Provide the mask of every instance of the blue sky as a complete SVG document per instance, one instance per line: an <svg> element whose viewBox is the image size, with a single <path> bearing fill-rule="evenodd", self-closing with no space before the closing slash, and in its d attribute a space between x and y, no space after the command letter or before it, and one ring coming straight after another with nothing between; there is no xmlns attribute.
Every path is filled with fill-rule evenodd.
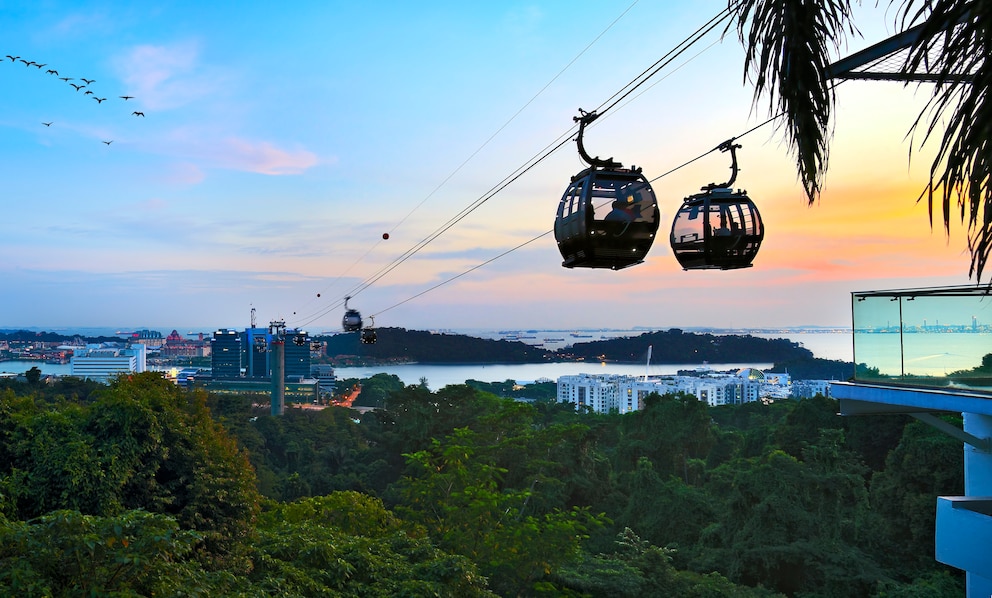
<svg viewBox="0 0 992 598"><path fill-rule="evenodd" d="M682 198L709 182L726 179L728 158L715 153L653 183L662 209L661 235L644 264L620 271L565 270L550 234L478 270L468 270L551 229L558 200L570 177L584 166L569 143L381 279L377 274L569 129L578 110L598 107L726 5L721 2L307 2L283 7L261 2L157 2L152 7L121 2L4 2L0 7L1 53L47 65L41 69L0 57L0 202L5 224L0 241L0 327L92 326L209 329L246 326L253 306L261 323L280 318L318 332L339 327L343 296L377 277L350 302L381 325L414 328L528 328L841 325L849 324L851 290L968 283L965 234L955 225L949 238L929 226L925 205L915 203L931 156L905 136L928 91L881 83L847 83L839 88L836 129L824 195L817 206L806 207L787 148L771 125L741 139L739 184L756 200L767 225L765 243L752 269L730 272L683 272L667 248L667 230ZM587 131L589 151L639 165L651 179L766 120L766 105L753 105L737 38L710 35ZM866 9L850 51L880 40L891 28L892 14ZM68 84L95 80L78 92Z"/></svg>

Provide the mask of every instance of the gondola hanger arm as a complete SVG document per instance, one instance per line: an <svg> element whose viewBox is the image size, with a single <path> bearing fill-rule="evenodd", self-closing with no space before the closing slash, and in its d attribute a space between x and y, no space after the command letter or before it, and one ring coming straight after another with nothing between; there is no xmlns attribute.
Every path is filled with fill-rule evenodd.
<svg viewBox="0 0 992 598"><path fill-rule="evenodd" d="M612 157L605 159L590 156L584 148L583 138L585 126L590 123L596 120L600 115L594 111L587 112L579 108L580 116L573 117L573 121L579 122L579 129L576 140L578 151L582 159L594 167L611 168L621 168L622 164L612 159Z"/></svg>
<svg viewBox="0 0 992 598"><path fill-rule="evenodd" d="M736 149L743 147L735 142L736 137L725 141L715 148L722 152L730 151L732 162L731 168L732 172L731 178L726 182L721 184L711 183L701 188L704 191L710 191L717 188L730 188L736 180L737 175L739 170L736 155Z"/></svg>

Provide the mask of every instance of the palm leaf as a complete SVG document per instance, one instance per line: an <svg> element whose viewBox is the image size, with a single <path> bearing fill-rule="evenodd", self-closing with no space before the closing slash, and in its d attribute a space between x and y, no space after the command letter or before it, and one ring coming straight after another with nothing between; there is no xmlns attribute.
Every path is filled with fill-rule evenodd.
<svg viewBox="0 0 992 598"><path fill-rule="evenodd" d="M937 153L931 165L929 182L920 197L927 197L932 223L935 203L939 202L945 229L948 233L953 204L957 204L961 220L968 225L968 246L972 257L969 274L980 282L992 250L992 110L992 65L987 57L992 53L992 0L905 0L902 9L903 24L908 27L923 23L920 39L912 48L902 70L908 73L924 70L937 75L932 97L913 125L913 130L923 130L924 143L942 130Z"/></svg>
<svg viewBox="0 0 992 598"><path fill-rule="evenodd" d="M788 142L795 153L800 181L811 204L817 199L827 167L830 137L832 133L830 119L834 98L832 88L824 74L826 66L830 63L829 51L838 49L846 29L855 33L851 18L851 3L847 0L742 0L730 3L730 10L735 14L740 41L746 50L745 72L750 74L755 86L754 102L767 93L771 113L781 113Z"/></svg>

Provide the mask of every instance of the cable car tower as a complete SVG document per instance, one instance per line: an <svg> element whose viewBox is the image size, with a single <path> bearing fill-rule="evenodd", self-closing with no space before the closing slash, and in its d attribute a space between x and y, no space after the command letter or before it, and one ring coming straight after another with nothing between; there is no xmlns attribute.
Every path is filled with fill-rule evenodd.
<svg viewBox="0 0 992 598"><path fill-rule="evenodd" d="M606 268L616 270L641 263L652 245L659 225L659 210L654 192L639 168L632 166L628 169L611 158L605 159L590 156L584 148L583 138L585 127L600 116L595 112L586 112L580 109L580 116L573 118L580 124L576 142L578 151L583 160L590 165L572 178L559 203L554 229L555 236L565 267Z"/></svg>

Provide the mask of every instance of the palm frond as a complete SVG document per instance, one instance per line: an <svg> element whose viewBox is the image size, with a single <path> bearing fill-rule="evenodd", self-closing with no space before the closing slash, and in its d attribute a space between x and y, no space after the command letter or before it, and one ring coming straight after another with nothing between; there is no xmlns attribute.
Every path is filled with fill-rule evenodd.
<svg viewBox="0 0 992 598"><path fill-rule="evenodd" d="M948 233L953 204L957 204L960 219L968 226L968 245L971 256L970 275L980 282L992 250L992 147L992 68L988 58L992 53L992 0L905 0L901 10L904 25L908 27L923 23L920 39L911 50L903 67L905 73L924 69L938 75L932 96L912 126L912 131L922 130L924 144L941 131L938 149L930 169L930 179L921 196L927 198L932 224L935 203L939 203L945 229ZM941 52L932 52L937 47L941 47Z"/></svg>
<svg viewBox="0 0 992 598"><path fill-rule="evenodd" d="M846 31L854 32L850 0L742 0L737 2L731 1L730 8L735 14L739 39L746 50L745 73L752 78L755 88L754 103L767 94L770 112L782 114L787 141L795 154L800 181L811 204L817 199L828 163L832 108L834 101L833 89L823 73L830 62L830 50L840 47Z"/></svg>

